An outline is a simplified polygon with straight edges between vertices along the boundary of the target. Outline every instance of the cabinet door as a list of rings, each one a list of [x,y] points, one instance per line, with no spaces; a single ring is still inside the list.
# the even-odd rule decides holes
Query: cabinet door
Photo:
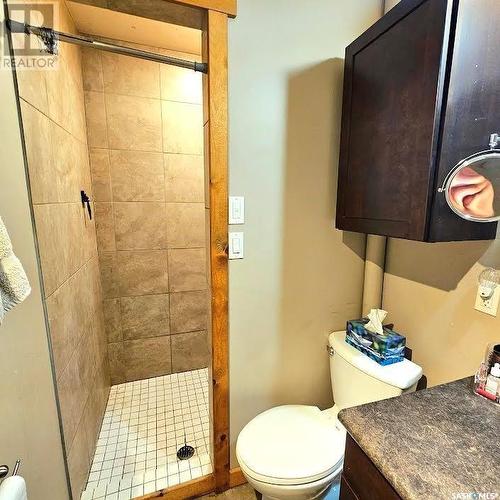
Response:
[[[341,229],[419,240],[425,240],[428,227],[430,195],[433,176],[434,129],[442,53],[447,17],[447,0],[405,0],[348,47],[346,51],[337,219],[337,227]]]
[[[455,36],[451,61],[451,68],[439,158],[436,190],[456,164],[468,156],[488,148],[490,134],[500,132],[500,2],[496,0],[460,0],[456,16]],[[497,224],[468,222],[456,216],[448,206],[443,194],[435,194],[431,222],[430,241],[441,241],[475,239],[495,239]]]

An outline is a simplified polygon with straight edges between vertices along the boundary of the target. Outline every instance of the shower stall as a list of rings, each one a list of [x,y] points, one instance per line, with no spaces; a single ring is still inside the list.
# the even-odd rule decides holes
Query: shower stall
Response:
[[[55,384],[68,477],[73,499],[132,499],[212,473],[209,367],[211,360],[210,321],[210,292],[207,255],[209,210],[207,201],[204,153],[202,76],[201,51],[201,31],[94,6],[91,2],[59,1],[53,3],[53,28],[65,34],[55,38],[53,33],[12,27],[12,42],[17,60],[26,57],[26,45],[44,50],[59,37],[58,49],[44,55],[52,64],[44,68],[17,69],[17,80],[32,204],[39,254]],[[10,6],[10,18],[21,23],[15,3]]]

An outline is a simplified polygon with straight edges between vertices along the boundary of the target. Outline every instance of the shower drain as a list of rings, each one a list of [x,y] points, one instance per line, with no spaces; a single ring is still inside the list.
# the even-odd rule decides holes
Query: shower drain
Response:
[[[180,448],[177,452],[177,456],[179,460],[185,460],[189,459],[193,456],[195,452],[195,448],[189,445],[186,444]]]
[[[195,448],[187,444],[187,441],[186,434],[184,431],[184,444],[177,452],[177,458],[180,460],[185,460],[189,459],[193,456],[195,452]]]

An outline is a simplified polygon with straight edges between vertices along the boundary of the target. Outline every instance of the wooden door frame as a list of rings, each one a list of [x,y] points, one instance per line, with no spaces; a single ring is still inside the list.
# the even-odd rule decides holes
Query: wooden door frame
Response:
[[[211,285],[212,393],[213,456],[214,462],[213,474],[140,497],[140,500],[146,500],[163,497],[174,499],[185,499],[192,498],[215,491],[219,493],[243,481],[238,479],[241,475],[238,470],[230,471],[229,414],[229,332],[228,309],[228,59],[228,17],[236,17],[236,0],[165,0],[191,8],[196,7],[204,10],[204,24],[202,30],[202,60],[208,64],[208,74],[203,77],[203,117],[205,144],[204,149],[208,195],[205,208],[209,209],[210,230],[209,253],[208,265]]]
[[[229,487],[230,450],[229,445],[229,376],[228,293],[228,89],[228,48],[227,31],[228,17],[225,13],[209,10],[207,14],[206,27],[203,31],[203,59],[208,65],[208,73],[204,79],[204,107],[205,153],[208,163],[209,195],[210,229],[210,245],[211,314],[212,362],[212,380],[213,386],[212,401],[213,449],[215,484],[215,490],[220,493]]]

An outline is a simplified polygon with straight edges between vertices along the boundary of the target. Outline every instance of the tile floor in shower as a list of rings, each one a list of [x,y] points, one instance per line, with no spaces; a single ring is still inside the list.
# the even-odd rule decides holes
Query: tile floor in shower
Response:
[[[112,386],[87,484],[80,500],[127,500],[212,473],[210,444],[208,384],[208,369],[201,369]],[[196,449],[194,456],[188,460],[178,460],[177,451],[184,443],[185,435],[188,444]]]

